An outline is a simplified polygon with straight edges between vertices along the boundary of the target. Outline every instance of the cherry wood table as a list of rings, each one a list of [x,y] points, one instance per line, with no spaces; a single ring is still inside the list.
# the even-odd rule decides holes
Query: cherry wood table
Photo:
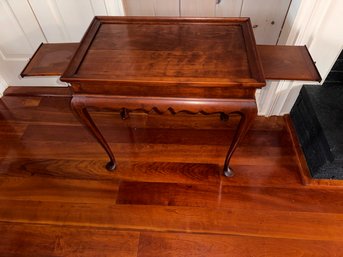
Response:
[[[233,153],[253,122],[257,112],[254,92],[265,85],[265,79],[284,79],[321,80],[306,47],[287,47],[283,49],[273,46],[256,46],[251,24],[249,18],[188,18],[110,17],[94,17],[80,44],[52,44],[48,47],[42,45],[22,73],[22,76],[41,75],[59,75],[63,72],[61,80],[70,84],[73,92],[71,106],[80,119],[90,130],[109,156],[110,161],[106,165],[107,170],[114,170],[117,165],[114,155],[106,140],[89,114],[89,110],[119,110],[123,119],[128,118],[130,112],[136,111],[163,113],[169,112],[173,114],[184,112],[191,114],[219,114],[222,119],[233,113],[239,114],[241,118],[232,142],[228,142],[228,151],[224,161],[223,169],[226,176],[232,176],[233,172],[229,165]],[[264,53],[261,61],[259,52]]]

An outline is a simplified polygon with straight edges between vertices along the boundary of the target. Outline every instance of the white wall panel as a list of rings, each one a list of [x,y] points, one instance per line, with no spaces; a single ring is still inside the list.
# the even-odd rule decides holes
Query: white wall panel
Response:
[[[38,0],[28,0],[46,37],[48,42],[79,42],[94,16],[105,15],[123,15],[122,5],[120,0],[44,0],[46,1]]]
[[[124,10],[125,8],[125,14],[131,16],[179,16],[179,0],[123,0]]]
[[[4,78],[0,76],[0,98],[3,94],[3,93],[8,86],[7,83]]]
[[[155,4],[155,15],[158,16],[179,16],[179,0],[167,0],[169,1],[163,0],[154,0]]]
[[[15,58],[22,57],[28,54],[32,51],[32,48],[22,29],[20,25],[13,14],[11,8],[6,1],[0,1],[0,27],[6,29],[1,33],[0,44],[0,48],[3,58]]]
[[[154,3],[156,1],[152,0],[124,0],[123,5],[124,3],[125,14],[129,16],[155,16]]]
[[[0,25],[1,29],[0,46],[0,53],[4,59],[19,58],[26,58],[30,56],[43,40],[45,41],[44,37],[26,0],[0,0]]]
[[[65,42],[70,41],[69,35],[67,29],[63,20],[59,9],[56,0],[48,0],[44,1],[38,0],[28,0],[32,8],[48,42]]]
[[[55,78],[36,80],[38,79],[22,79],[19,75],[21,71],[40,43],[45,41],[45,38],[37,22],[29,4],[26,0],[0,0],[0,25],[1,29],[0,46],[0,74],[1,80],[0,95],[7,85],[42,85],[57,84],[57,79]],[[7,81],[5,83],[1,81]]]
[[[7,0],[7,1],[11,8],[14,16],[20,26],[22,30],[22,32],[25,36],[30,45],[32,50],[36,50],[37,46],[39,46],[41,42],[44,42],[45,40],[44,36],[38,23],[37,22],[35,17],[28,2],[25,0]]]
[[[239,17],[240,15],[243,2],[243,0],[220,0],[216,5],[215,16],[220,17]]]
[[[205,17],[211,17],[215,16],[216,12],[216,0],[180,0],[181,5],[180,8],[181,12],[181,16],[186,16]]]
[[[48,0],[44,1],[38,0],[29,0],[33,10],[39,22],[48,41],[49,42],[78,42],[82,37],[89,24],[96,13],[103,10],[104,5],[104,1],[74,0]]]
[[[88,27],[93,18],[96,14],[93,7],[94,2],[87,0],[56,0],[58,10],[60,14],[66,30],[68,35],[68,41],[75,42],[80,41]],[[104,3],[101,1],[97,1],[100,5]]]
[[[105,4],[106,7],[107,15],[116,16],[122,16],[124,15],[124,11],[123,4],[122,0],[103,0]],[[95,0],[97,1],[99,0]]]
[[[59,81],[58,77],[33,77],[21,78],[20,73],[23,69],[27,63],[28,59],[17,60],[15,59],[4,60],[0,57],[0,74],[6,82],[7,85],[12,86],[41,86],[60,85],[64,85],[66,84]]]
[[[211,17],[251,17],[254,28],[255,37],[258,44],[276,44],[286,16],[291,0],[207,0],[127,0],[123,0],[125,8],[125,13],[128,15],[141,16],[161,16],[165,15],[170,16]]]
[[[107,13],[106,4],[104,0],[101,1],[97,0],[90,0],[90,4],[92,9],[92,13],[97,16],[107,15]]]
[[[254,28],[254,32],[257,44],[276,44],[286,15],[290,4],[291,0],[244,0],[243,2],[241,14],[242,17],[250,17]]]

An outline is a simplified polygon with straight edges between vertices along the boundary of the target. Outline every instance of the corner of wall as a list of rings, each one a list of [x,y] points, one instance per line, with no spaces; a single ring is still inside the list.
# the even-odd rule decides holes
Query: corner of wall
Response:
[[[2,97],[4,92],[8,86],[7,82],[0,76],[0,97]]]
[[[286,19],[284,29],[279,38],[279,44],[300,45],[307,45],[313,59],[323,79],[327,76],[339,53],[342,48],[342,39],[343,33],[341,29],[343,22],[341,11],[343,6],[343,1],[337,0],[321,0],[311,1],[295,0],[290,7],[288,16]],[[261,90],[259,99],[261,102],[259,105],[259,114],[268,116],[271,115],[282,115],[288,113],[296,100],[302,84],[318,84],[318,82],[306,82],[281,81],[274,88],[266,86]]]

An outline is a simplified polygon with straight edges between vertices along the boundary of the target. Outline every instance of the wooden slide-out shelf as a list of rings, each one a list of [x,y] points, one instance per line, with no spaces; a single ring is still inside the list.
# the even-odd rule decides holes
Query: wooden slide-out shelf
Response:
[[[36,51],[24,69],[21,73],[21,77],[34,76],[61,76],[67,67],[70,61],[79,45],[79,43],[42,43]]]
[[[309,53],[306,46],[285,46],[263,45],[257,45],[258,50],[264,72],[265,79],[270,80],[291,80],[314,81],[320,81],[321,78]],[[75,52],[79,45],[79,43],[48,43],[44,44],[42,43],[20,75],[23,77],[30,76],[61,76],[66,69]]]
[[[311,57],[306,46],[296,46],[262,45],[257,45],[258,52],[259,52],[262,65],[263,69],[264,69],[265,79],[272,80],[290,80],[313,81],[321,81],[320,75],[316,67],[314,62]]]

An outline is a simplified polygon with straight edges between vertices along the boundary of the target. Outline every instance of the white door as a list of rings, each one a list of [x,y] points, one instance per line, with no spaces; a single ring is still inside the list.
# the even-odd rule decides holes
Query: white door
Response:
[[[132,15],[137,16],[141,15],[152,16],[178,16],[201,17],[250,17],[253,25],[255,37],[258,44],[276,44],[282,29],[291,1],[292,0],[167,0],[123,0],[123,3],[126,15]]]
[[[37,22],[29,4],[26,0],[0,0],[0,26],[1,30],[0,45],[0,74],[4,80],[10,85],[20,85],[25,84],[25,85],[45,83],[57,84],[53,79],[47,79],[40,80],[36,79],[32,80],[29,79],[24,82],[19,78],[19,74],[29,58],[40,44],[42,42],[46,42],[44,35],[38,23]]]

